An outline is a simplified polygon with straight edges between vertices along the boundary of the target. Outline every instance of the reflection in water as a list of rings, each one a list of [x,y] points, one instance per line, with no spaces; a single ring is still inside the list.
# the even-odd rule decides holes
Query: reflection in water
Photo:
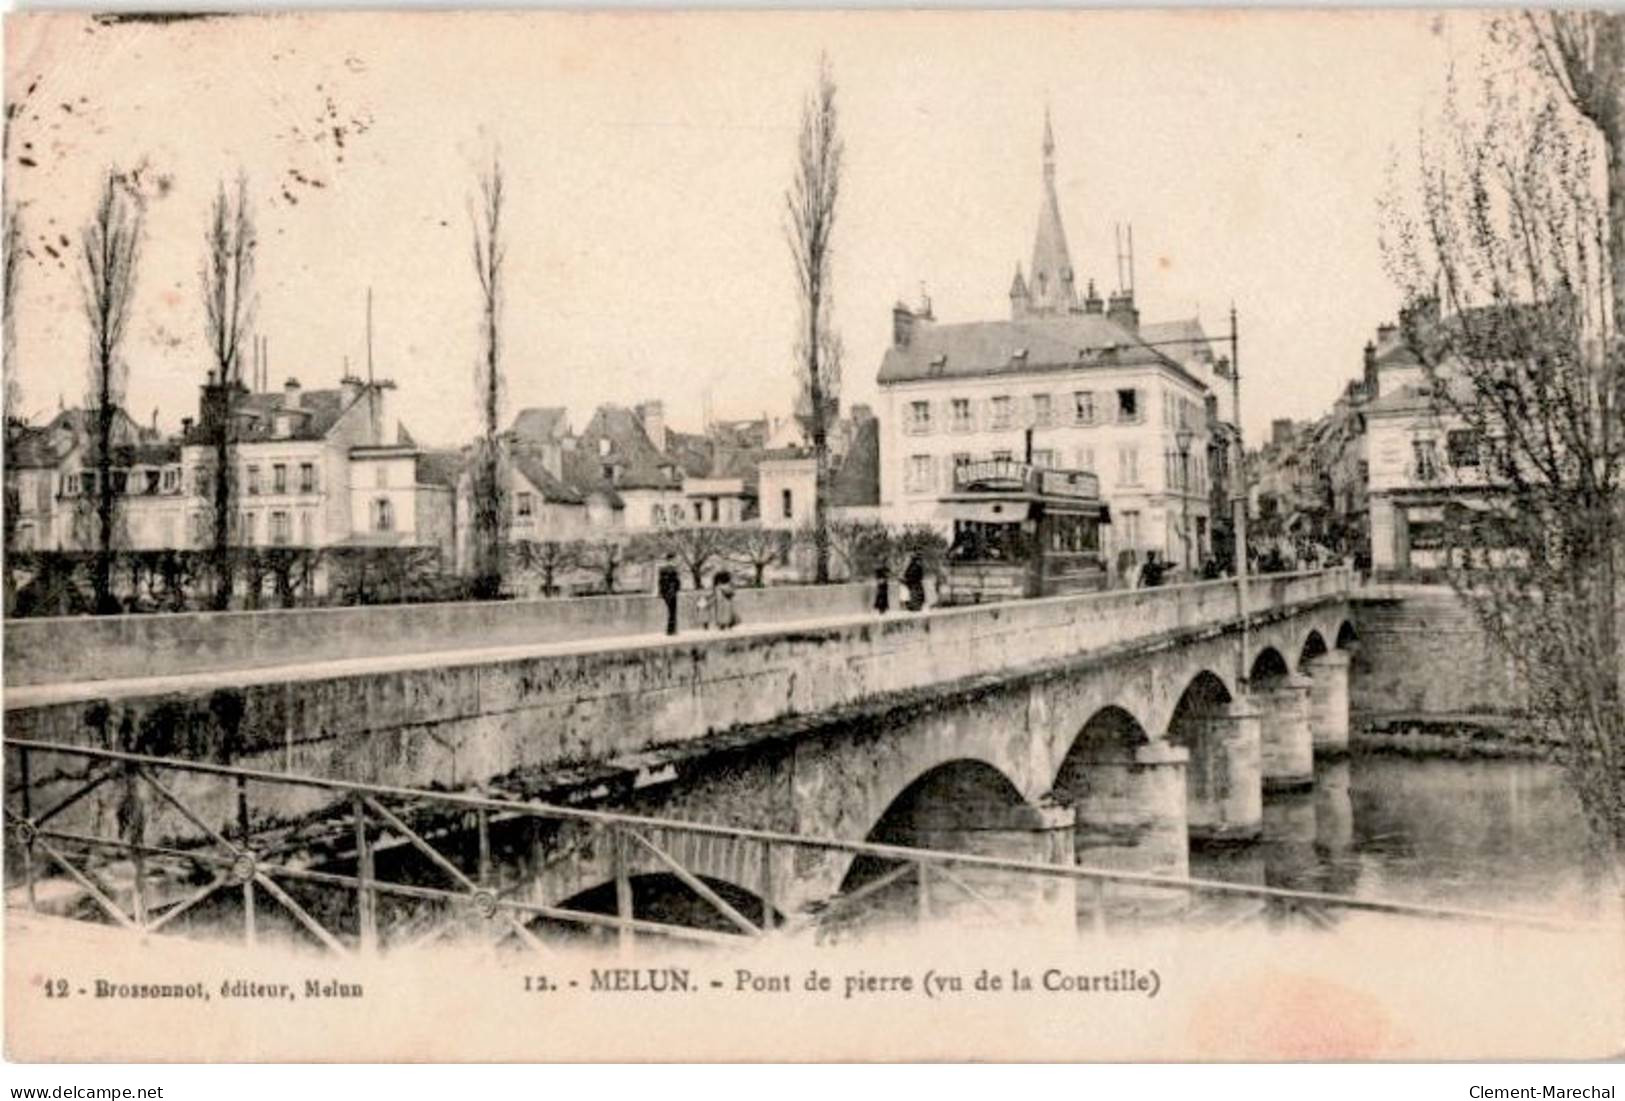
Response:
[[[1394,757],[1360,757],[1317,764],[1314,792],[1266,797],[1263,840],[1249,852],[1192,852],[1192,876],[1289,888],[1466,908],[1601,917],[1618,904],[1607,880],[1587,859],[1585,826],[1578,805],[1555,766],[1525,761],[1423,761]]]

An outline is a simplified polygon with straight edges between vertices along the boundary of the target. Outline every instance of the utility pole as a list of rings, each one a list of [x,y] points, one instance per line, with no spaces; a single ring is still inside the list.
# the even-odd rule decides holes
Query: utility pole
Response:
[[[1236,308],[1233,303],[1230,309],[1230,365],[1233,401],[1232,415],[1235,433],[1235,463],[1232,477],[1233,487],[1233,524],[1238,606],[1241,634],[1238,662],[1237,683],[1245,689],[1249,672],[1246,661],[1249,650],[1249,606],[1246,522],[1248,491],[1243,436],[1241,422],[1238,325]]]

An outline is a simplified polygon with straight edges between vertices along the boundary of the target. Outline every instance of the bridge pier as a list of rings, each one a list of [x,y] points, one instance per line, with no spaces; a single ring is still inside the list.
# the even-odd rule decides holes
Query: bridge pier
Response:
[[[1256,840],[1262,832],[1261,711],[1251,700],[1235,700],[1225,706],[1224,713],[1186,721],[1201,725],[1191,740],[1191,754],[1187,770],[1188,828],[1190,841],[1222,844]]]
[[[1190,751],[1164,742],[1155,742],[1087,761],[1083,790],[1074,795],[1075,830],[1074,849],[1077,864],[1113,870],[1183,877],[1188,875],[1189,861],[1186,772]],[[1184,909],[1187,900],[1183,892],[1113,883],[1106,889],[1110,909],[1162,915]],[[1082,918],[1094,916],[1094,892],[1085,886],[1079,890],[1078,911]]]
[[[1293,791],[1311,788],[1314,782],[1313,739],[1310,723],[1310,679],[1305,677],[1290,674],[1274,679],[1272,686],[1251,694],[1261,711],[1261,751],[1263,788],[1266,792]]]
[[[1347,753],[1349,743],[1349,698],[1350,656],[1344,651],[1331,651],[1313,659],[1306,664],[1311,679],[1310,698],[1310,722],[1313,750],[1316,755],[1334,755]]]

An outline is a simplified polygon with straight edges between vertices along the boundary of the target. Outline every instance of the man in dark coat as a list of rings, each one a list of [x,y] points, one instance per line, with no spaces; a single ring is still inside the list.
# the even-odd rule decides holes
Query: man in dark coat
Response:
[[[925,604],[925,593],[924,582],[925,570],[918,554],[911,554],[905,569],[902,580],[908,594],[905,607],[910,611],[919,611]]]
[[[666,635],[675,635],[677,631],[677,613],[678,597],[681,587],[680,576],[672,554],[667,553],[657,574],[657,590],[660,597],[665,604],[667,612]]]

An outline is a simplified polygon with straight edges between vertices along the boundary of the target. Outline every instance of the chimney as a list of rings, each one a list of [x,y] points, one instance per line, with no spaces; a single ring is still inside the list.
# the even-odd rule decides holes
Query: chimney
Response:
[[[1088,314],[1101,315],[1104,309],[1104,303],[1097,291],[1094,281],[1091,279],[1088,284],[1086,297],[1083,304],[1084,312]]]
[[[667,437],[662,400],[650,400],[637,407],[637,411],[645,432],[657,451],[666,452]]]
[[[295,378],[290,376],[285,380],[282,406],[287,409],[298,409],[300,405],[300,382]]]
[[[181,423],[181,434],[184,441],[191,436],[194,422],[192,417],[183,417]]]
[[[1376,345],[1368,341],[1364,347],[1363,366],[1363,373],[1364,395],[1367,401],[1377,397],[1378,383],[1378,372],[1376,352]]]
[[[1137,333],[1139,322],[1139,312],[1134,303],[1132,291],[1121,291],[1111,295],[1107,305],[1107,318],[1132,332]]]
[[[1277,446],[1282,446],[1291,442],[1294,432],[1294,422],[1289,418],[1277,418],[1271,422],[1271,443]]]
[[[915,320],[915,313],[905,304],[899,302],[894,305],[893,314],[893,334],[894,346],[900,348],[908,348],[911,342]]]

